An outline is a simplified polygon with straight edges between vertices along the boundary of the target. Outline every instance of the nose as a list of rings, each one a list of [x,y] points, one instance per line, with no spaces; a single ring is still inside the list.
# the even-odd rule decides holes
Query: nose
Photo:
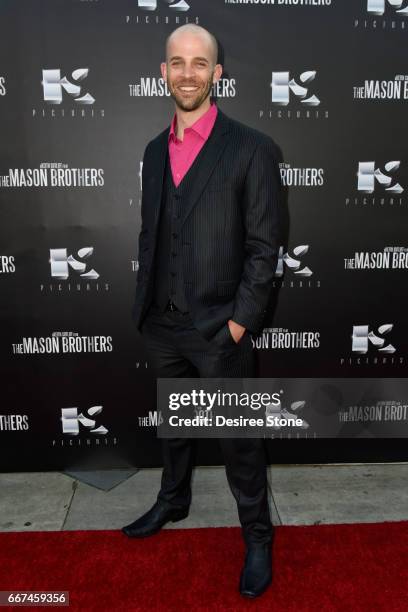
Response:
[[[186,62],[183,66],[183,75],[185,78],[189,78],[193,76],[194,76],[194,69],[192,65]]]

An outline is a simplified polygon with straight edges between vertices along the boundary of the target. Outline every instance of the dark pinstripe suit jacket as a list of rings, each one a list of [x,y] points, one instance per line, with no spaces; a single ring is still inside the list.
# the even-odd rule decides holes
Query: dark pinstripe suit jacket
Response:
[[[180,236],[183,258],[183,272],[186,296],[194,323],[203,336],[209,339],[231,318],[254,334],[260,331],[268,303],[278,256],[278,202],[280,193],[279,150],[271,138],[228,117],[218,109],[217,117],[203,156],[198,177],[184,206]],[[144,155],[142,175],[142,227],[139,237],[139,267],[134,305],[132,315],[139,329],[149,305],[149,286],[152,280],[154,254],[156,245],[169,127],[147,145]]]

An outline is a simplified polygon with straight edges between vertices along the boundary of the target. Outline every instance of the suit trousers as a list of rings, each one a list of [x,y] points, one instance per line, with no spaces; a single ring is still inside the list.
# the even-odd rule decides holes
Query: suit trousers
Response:
[[[176,311],[161,312],[158,308],[151,306],[141,327],[141,333],[144,340],[150,361],[158,378],[212,378],[223,377],[234,378],[255,377],[255,358],[251,339],[247,331],[238,344],[232,337],[226,323],[210,341],[202,336],[196,328],[189,314]],[[221,438],[219,442],[224,459],[227,479],[232,493],[236,501],[244,539],[247,544],[272,542],[273,526],[270,519],[268,499],[266,457],[263,439],[245,438]],[[177,506],[188,507],[191,502],[191,480],[193,464],[193,453],[196,440],[183,438],[161,439],[163,458],[163,471],[158,499],[166,501]]]

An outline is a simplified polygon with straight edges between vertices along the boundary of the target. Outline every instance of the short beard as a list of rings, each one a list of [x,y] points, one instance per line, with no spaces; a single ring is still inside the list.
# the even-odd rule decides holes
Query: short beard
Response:
[[[177,95],[170,83],[168,85],[171,96],[175,102],[177,107],[181,110],[187,112],[191,112],[197,110],[203,103],[208,96],[211,90],[213,83],[213,76],[214,72],[212,72],[201,95],[194,99],[190,99],[188,102],[184,102],[183,98]]]

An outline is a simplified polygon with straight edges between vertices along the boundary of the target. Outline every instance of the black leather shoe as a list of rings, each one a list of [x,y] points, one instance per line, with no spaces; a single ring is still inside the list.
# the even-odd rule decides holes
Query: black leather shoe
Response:
[[[166,523],[179,521],[187,517],[189,512],[189,508],[175,506],[163,501],[157,501],[149,511],[132,523],[122,528],[122,532],[129,537],[137,538],[148,537],[158,532]]]
[[[241,574],[239,588],[241,595],[251,598],[257,597],[264,592],[272,581],[272,569],[271,544],[254,544],[248,546],[245,558],[244,567]]]

